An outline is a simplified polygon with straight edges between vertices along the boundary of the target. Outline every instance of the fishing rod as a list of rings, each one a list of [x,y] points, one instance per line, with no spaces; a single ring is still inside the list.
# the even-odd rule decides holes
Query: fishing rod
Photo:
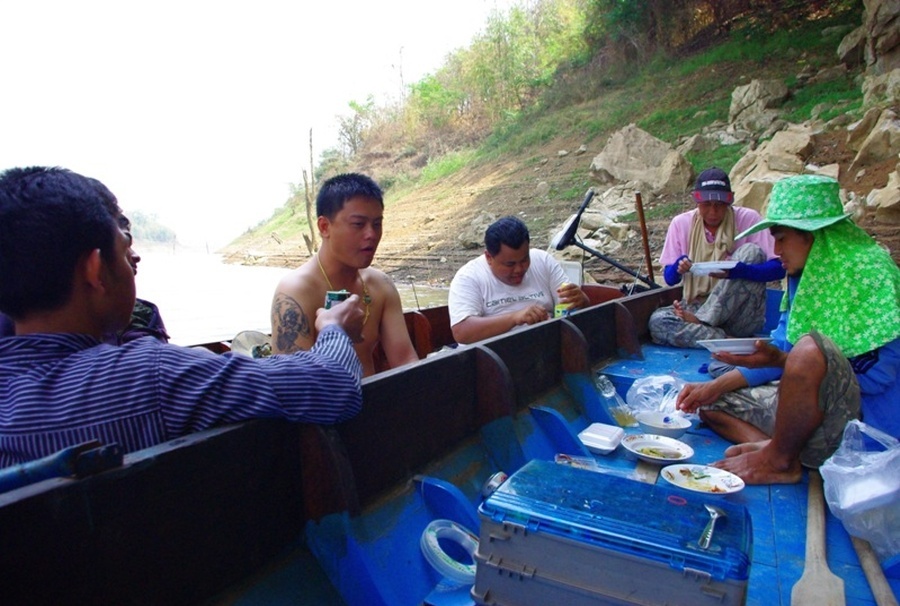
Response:
[[[652,278],[642,274],[623,265],[594,249],[584,244],[577,236],[577,231],[582,215],[595,195],[592,187],[588,192],[578,211],[568,222],[562,230],[555,235],[550,244],[555,250],[560,251],[571,245],[578,247],[589,254],[606,262],[620,270],[634,277],[648,285],[651,289],[660,287]]]

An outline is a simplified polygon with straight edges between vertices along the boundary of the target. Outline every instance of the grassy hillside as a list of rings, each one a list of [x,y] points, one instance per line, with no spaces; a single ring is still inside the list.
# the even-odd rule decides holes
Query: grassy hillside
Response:
[[[589,168],[592,158],[602,150],[610,134],[631,123],[674,145],[714,123],[726,124],[733,89],[754,79],[780,78],[792,89],[792,96],[780,111],[785,120],[803,123],[815,114],[824,122],[843,113],[856,120],[861,114],[860,72],[820,84],[802,85],[800,75],[837,65],[836,49],[844,34],[861,23],[859,12],[791,23],[790,27],[769,33],[751,23],[733,27],[730,34],[689,55],[657,60],[618,80],[587,68],[560,74],[554,87],[537,109],[499,126],[475,147],[451,151],[420,168],[411,165],[412,154],[404,141],[389,142],[383,137],[367,142],[351,168],[373,175],[386,189],[385,231],[375,264],[401,280],[413,275],[419,281],[447,283],[460,264],[480,251],[463,249],[455,236],[479,214],[520,214],[532,230],[533,245],[545,247],[554,231],[577,207],[591,183]],[[304,208],[287,205],[266,222],[232,243],[224,251],[231,261],[296,266],[307,257],[303,234],[307,232]],[[646,199],[652,249],[660,248],[668,218],[687,207],[686,197]],[[714,164],[729,170],[748,149],[735,144],[687,157],[697,171]],[[640,242],[630,242],[620,254],[620,261],[635,268],[642,260]],[[628,278],[609,273],[603,262],[591,261],[587,266],[599,281]],[[818,151],[823,163],[846,154],[838,140],[832,148]],[[569,104],[585,88],[599,91],[586,101]],[[550,193],[539,194],[539,184]],[[870,181],[865,186],[884,186]]]

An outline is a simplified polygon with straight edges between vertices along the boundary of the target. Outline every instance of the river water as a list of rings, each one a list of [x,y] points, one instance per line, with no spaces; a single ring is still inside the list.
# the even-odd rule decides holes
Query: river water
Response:
[[[273,293],[278,282],[290,269],[224,264],[219,255],[184,250],[148,249],[137,246],[141,255],[136,281],[138,297],[154,302],[159,308],[173,343],[184,345],[229,340],[244,329],[270,332],[270,306]],[[447,304],[447,289],[428,286],[398,283],[397,287],[405,310],[428,307]]]

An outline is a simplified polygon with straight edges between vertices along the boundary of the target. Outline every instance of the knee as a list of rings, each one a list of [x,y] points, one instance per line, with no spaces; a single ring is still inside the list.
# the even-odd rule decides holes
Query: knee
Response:
[[[754,243],[745,243],[735,250],[731,257],[734,260],[742,262],[746,264],[758,264],[766,261],[766,255],[760,247]]]
[[[784,375],[810,378],[817,377],[822,378],[826,371],[826,359],[817,342],[809,335],[803,335],[788,354],[785,365]]]
[[[674,317],[674,309],[670,306],[658,308],[652,312],[648,321],[648,325],[652,330],[667,320],[667,318]]]

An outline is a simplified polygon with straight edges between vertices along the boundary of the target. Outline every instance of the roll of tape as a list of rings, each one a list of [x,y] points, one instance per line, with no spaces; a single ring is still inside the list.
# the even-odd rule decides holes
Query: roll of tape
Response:
[[[428,524],[421,537],[420,543],[421,551],[426,559],[436,571],[444,577],[461,584],[474,584],[476,567],[475,562],[475,554],[478,544],[477,537],[460,525],[450,520],[438,519]],[[449,540],[459,545],[471,557],[471,563],[464,563],[457,560],[446,553],[440,545],[439,539]]]

